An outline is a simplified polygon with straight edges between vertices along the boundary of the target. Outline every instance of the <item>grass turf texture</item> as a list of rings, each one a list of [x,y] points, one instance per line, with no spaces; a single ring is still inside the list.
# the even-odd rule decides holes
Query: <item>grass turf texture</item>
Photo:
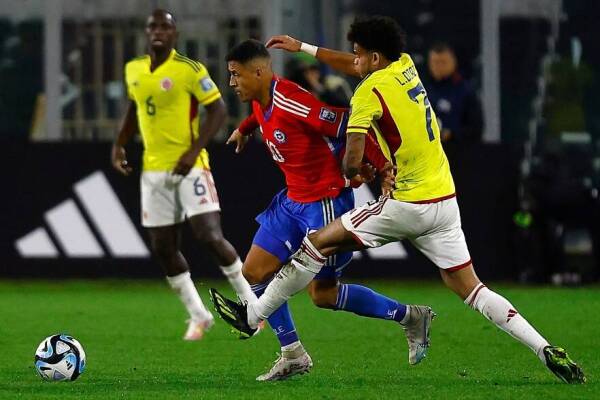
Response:
[[[587,385],[565,385],[554,377],[529,350],[490,324],[479,314],[470,310],[439,283],[375,281],[368,284],[373,288],[405,302],[430,304],[438,315],[433,323],[430,355],[418,366],[408,366],[407,347],[402,329],[393,322],[368,319],[343,312],[333,312],[315,308],[305,293],[295,297],[291,304],[299,333],[315,364],[312,373],[283,382],[257,383],[255,377],[266,370],[275,358],[278,345],[270,331],[247,341],[238,341],[220,319],[202,342],[183,342],[186,315],[181,304],[163,282],[145,281],[78,281],[56,282],[0,281],[0,398],[5,399],[151,399],[320,399],[349,398],[421,399],[425,398],[476,399],[600,399],[599,319],[600,287],[568,289],[491,285],[510,300],[550,341],[567,349],[572,357],[583,366],[588,378]],[[47,383],[38,378],[33,365],[33,356],[38,343],[46,336],[61,332],[70,333],[84,345],[88,363],[86,371],[76,382]],[[197,284],[206,303],[209,283]],[[232,294],[222,281],[215,286]]]

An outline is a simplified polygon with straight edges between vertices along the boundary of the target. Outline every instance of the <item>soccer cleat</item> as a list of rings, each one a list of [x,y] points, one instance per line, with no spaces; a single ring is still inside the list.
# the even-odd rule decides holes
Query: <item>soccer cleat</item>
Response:
[[[261,375],[256,378],[257,381],[268,381],[285,380],[295,375],[308,373],[314,365],[310,356],[306,351],[303,354],[296,358],[290,359],[286,358],[281,355],[278,357],[273,366],[267,373]]]
[[[214,324],[214,319],[211,315],[211,317],[203,321],[199,322],[193,319],[187,320],[188,324],[187,330],[182,340],[191,341],[197,341],[203,339],[204,333],[208,331]]]
[[[429,306],[418,305],[409,305],[409,319],[403,327],[406,335],[409,349],[409,364],[414,365],[422,361],[422,359],[426,357],[428,349],[430,345],[429,333],[432,320],[436,315]]]
[[[582,384],[586,382],[586,378],[581,368],[573,361],[570,358],[566,351],[562,348],[554,346],[547,346],[542,350],[545,358],[545,363],[549,370],[553,373],[560,379],[566,383],[580,383]]]
[[[217,312],[222,319],[232,327],[234,332],[238,333],[240,339],[248,339],[255,335],[260,329],[250,327],[247,320],[247,305],[233,301],[225,297],[212,287],[209,291],[210,297]]]

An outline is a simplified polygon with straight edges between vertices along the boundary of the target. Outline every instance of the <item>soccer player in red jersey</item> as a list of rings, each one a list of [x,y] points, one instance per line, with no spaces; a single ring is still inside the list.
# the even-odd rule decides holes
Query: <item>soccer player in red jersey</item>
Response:
[[[353,186],[358,186],[366,179],[372,179],[373,172],[368,164],[363,163],[359,174],[351,181],[343,176],[340,165],[345,145],[345,132],[349,113],[347,109],[330,107],[296,84],[274,74],[271,68],[270,55],[263,44],[254,40],[246,40],[232,49],[227,57],[231,86],[242,101],[252,103],[252,113],[229,138],[228,142],[237,144],[236,151],[241,151],[253,130],[260,128],[263,140],[274,160],[284,174],[287,187],[275,196],[270,206],[256,218],[261,225],[254,238],[252,247],[244,262],[243,273],[257,295],[261,295],[273,276],[299,247],[305,234],[320,228],[354,207]],[[416,325],[427,330],[432,311],[426,306],[407,306],[360,285],[339,284],[342,269],[351,261],[352,252],[340,252],[326,261],[325,265],[309,286],[309,295],[318,307],[348,311],[364,316],[395,321],[405,327]],[[287,304],[284,304],[267,319],[282,345],[282,353],[271,370],[256,379],[260,380],[275,380],[310,371],[312,361],[299,340]],[[365,156],[385,176],[391,167],[374,141],[367,141]],[[227,312],[228,307],[222,296],[211,290],[217,311],[230,323],[233,319]]]
[[[293,51],[305,51],[334,68],[363,78],[351,99],[352,113],[348,123],[346,152],[343,162],[345,176],[351,178],[359,172],[368,128],[376,129],[378,141],[387,156],[397,166],[394,189],[386,196],[350,211],[318,231],[308,234],[292,260],[279,271],[258,301],[241,308],[232,303],[232,315],[244,316],[248,334],[276,308],[312,281],[329,257],[351,249],[376,248],[391,242],[407,239],[436,265],[446,286],[453,291],[469,306],[481,313],[492,323],[531,349],[550,371],[566,383],[585,383],[585,374],[563,348],[551,345],[517,310],[506,298],[485,286],[476,275],[461,226],[460,214],[451,171],[440,141],[440,132],[435,115],[411,57],[404,50],[406,37],[397,22],[388,17],[375,16],[357,20],[351,25],[348,37],[354,48],[354,54],[315,47],[286,36],[272,37],[268,46]],[[416,353],[421,358],[427,350],[428,341],[424,340]]]

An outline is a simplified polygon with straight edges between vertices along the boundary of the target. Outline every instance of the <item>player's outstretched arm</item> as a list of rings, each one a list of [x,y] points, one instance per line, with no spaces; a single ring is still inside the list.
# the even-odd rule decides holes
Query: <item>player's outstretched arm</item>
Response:
[[[360,77],[354,67],[354,61],[356,57],[355,54],[343,52],[322,47],[317,47],[300,41],[288,35],[275,35],[268,40],[266,44],[266,48],[272,48],[285,50],[291,52],[296,52],[303,51],[314,56],[320,61],[328,65],[339,72],[352,76]]]
[[[133,101],[129,101],[128,105],[120,126],[119,132],[112,147],[111,154],[111,162],[114,168],[120,173],[127,176],[132,172],[132,168],[129,165],[126,156],[126,152],[124,147],[138,131],[138,123],[136,113],[136,106]]]
[[[218,131],[225,121],[227,116],[227,112],[225,104],[221,98],[220,98],[205,106],[206,110],[206,117],[201,125],[202,129],[199,133],[198,137],[192,144],[189,150],[182,154],[177,164],[173,170],[173,174],[186,176],[195,164],[199,154],[202,149],[205,148],[210,141]]]

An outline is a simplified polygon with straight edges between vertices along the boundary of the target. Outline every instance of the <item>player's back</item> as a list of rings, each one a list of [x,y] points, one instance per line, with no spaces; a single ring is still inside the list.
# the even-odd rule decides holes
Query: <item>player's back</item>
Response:
[[[399,60],[367,76],[358,86],[352,99],[352,114],[348,126],[348,132],[364,133],[369,125],[374,128],[383,151],[397,167],[396,186],[392,196],[398,200],[416,202],[435,200],[453,195],[455,190],[447,159],[441,144],[437,121],[413,62],[408,54],[402,54]]]

